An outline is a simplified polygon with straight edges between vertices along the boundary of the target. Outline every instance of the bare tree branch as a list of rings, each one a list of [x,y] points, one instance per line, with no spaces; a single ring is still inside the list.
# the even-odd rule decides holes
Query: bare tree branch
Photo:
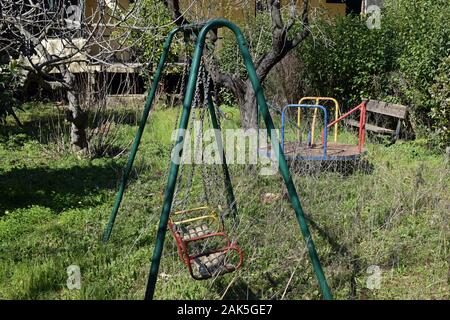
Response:
[[[207,66],[208,71],[211,76],[213,82],[221,85],[226,87],[231,90],[236,94],[244,94],[244,81],[239,78],[238,76],[227,73],[221,71],[217,60],[213,55],[211,60],[209,60],[209,64]],[[186,18],[182,16],[179,4],[179,0],[164,0],[164,3],[168,9],[171,13],[173,21],[178,25],[182,25],[190,23]],[[217,37],[212,38],[213,41],[217,40]]]
[[[77,86],[76,78],[73,72],[89,72],[89,66],[109,66],[129,63],[128,57],[130,49],[129,39],[131,35],[130,30],[135,30],[136,26],[129,23],[137,23],[137,19],[131,19],[132,15],[139,16],[139,12],[141,0],[137,0],[130,9],[121,7],[119,1],[97,1],[97,5],[88,9],[75,1],[62,0],[58,1],[10,0],[1,0],[0,11],[0,53],[6,53],[18,61],[23,70],[34,73],[53,88],[57,87],[66,91],[67,99],[69,103],[67,119],[72,123],[72,144],[81,149],[86,149],[87,145],[85,130],[87,123],[87,119],[84,110],[80,107],[83,97]],[[115,32],[120,27],[123,32]]]
[[[284,24],[280,8],[280,0],[270,0],[270,6],[272,25],[272,49],[258,61],[257,68],[257,73],[260,81],[264,81],[265,78],[275,65],[285,57],[287,53],[296,47],[309,35],[308,18],[308,0],[303,0],[302,13],[302,19],[301,24],[303,28],[302,32],[301,32],[290,40],[287,32],[291,29],[295,22],[293,14],[292,6],[296,6],[296,1],[291,1],[291,19],[286,27]]]
[[[300,44],[309,35],[308,16],[308,0],[302,0],[301,22],[297,15],[297,0],[290,0],[289,7],[290,10],[287,24],[284,23],[281,3],[280,0],[268,0],[268,9],[270,16],[272,28],[271,29],[272,45],[270,50],[259,58],[255,64],[257,75],[262,83],[273,68],[273,67],[281,61],[289,52]],[[214,83],[224,86],[232,90],[238,101],[241,108],[241,117],[244,127],[256,127],[256,101],[252,92],[252,87],[250,82],[247,78],[243,79],[238,75],[227,74],[220,71],[217,60],[212,58],[208,70],[213,78]],[[182,15],[180,11],[179,0],[165,0],[164,2],[171,13],[173,19],[179,26],[189,22]],[[289,37],[289,32],[299,21],[303,30],[295,35]]]

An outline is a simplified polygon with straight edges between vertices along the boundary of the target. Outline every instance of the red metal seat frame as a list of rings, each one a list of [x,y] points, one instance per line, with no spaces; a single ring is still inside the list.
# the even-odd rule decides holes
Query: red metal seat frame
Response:
[[[238,264],[229,269],[224,265],[226,273],[235,271],[241,267],[243,262],[243,252],[235,243],[230,241],[225,231],[223,222],[221,218],[218,222],[219,226],[217,231],[184,240],[183,237],[177,229],[180,222],[174,222],[171,217],[168,224],[171,232],[176,242],[179,257],[188,268],[191,277],[197,280],[204,280],[212,277],[214,275],[200,277],[196,275],[192,267],[193,262],[200,257],[222,252],[235,251],[239,258]],[[193,243],[215,237],[220,237],[224,239],[226,244],[224,247],[192,255],[189,252],[189,245]],[[199,209],[206,210],[210,210],[207,206],[195,209],[175,212],[174,214],[181,215],[194,212]],[[200,218],[208,218],[215,212],[211,211],[209,215]]]

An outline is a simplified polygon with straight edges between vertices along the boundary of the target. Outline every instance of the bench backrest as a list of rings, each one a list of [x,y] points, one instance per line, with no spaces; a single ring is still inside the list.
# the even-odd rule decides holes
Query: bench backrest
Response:
[[[367,111],[381,114],[401,119],[405,119],[408,107],[403,105],[391,103],[375,100],[368,100],[366,105],[366,109]]]

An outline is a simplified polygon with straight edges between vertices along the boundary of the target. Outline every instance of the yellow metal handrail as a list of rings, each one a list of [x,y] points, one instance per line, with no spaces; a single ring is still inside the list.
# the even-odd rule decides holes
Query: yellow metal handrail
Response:
[[[318,104],[322,101],[331,101],[334,103],[335,111],[335,118],[336,120],[339,116],[340,110],[338,101],[334,98],[328,97],[304,97],[299,100],[298,104],[302,104],[306,101],[311,100],[315,101],[315,105],[320,105]],[[315,126],[317,115],[317,109],[314,110],[312,125],[311,123],[311,144],[315,143],[314,142],[314,138]],[[334,126],[334,140],[335,144],[337,142],[338,130],[338,124],[337,122]],[[301,109],[299,108],[297,112],[297,127],[300,128],[301,118]]]

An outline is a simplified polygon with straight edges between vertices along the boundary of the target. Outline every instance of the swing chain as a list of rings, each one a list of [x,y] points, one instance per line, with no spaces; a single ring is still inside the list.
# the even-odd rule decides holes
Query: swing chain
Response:
[[[184,209],[189,199],[190,193],[192,187],[195,171],[195,158],[191,165],[191,169],[189,175],[186,179],[186,186],[182,187],[182,181],[184,170],[181,170],[178,181],[178,186],[175,192],[174,197],[174,207],[178,205],[182,211]],[[192,115],[190,126],[190,130],[192,130],[193,123],[195,123],[197,117],[196,114],[196,110],[200,104],[200,91],[201,79],[197,79],[196,85],[195,92],[192,105],[193,110]],[[205,110],[200,110],[200,125],[199,132],[195,138],[194,136],[195,146],[200,145],[200,141],[203,128],[202,124],[203,122],[203,111]],[[183,189],[185,193],[182,200],[178,202],[176,200],[180,190]],[[200,66],[200,72],[202,72],[203,66]],[[198,150],[194,146],[194,151]],[[183,164],[182,168],[185,166]],[[194,157],[196,156],[194,153]]]
[[[211,205],[211,202],[207,192],[213,192],[212,184],[208,184],[208,179],[205,178],[208,176],[208,172],[206,164],[204,160],[204,154],[202,151],[202,158],[203,164],[201,172],[202,176],[202,182],[204,189],[203,197],[205,202],[209,205]],[[203,110],[206,110],[208,107],[210,82],[210,78],[206,77],[207,71],[206,73],[206,68],[203,68],[201,75],[203,84]]]
[[[225,187],[225,181],[220,181],[220,177],[222,177],[217,166],[208,166],[204,165],[202,173],[202,179],[205,191],[208,190],[209,193],[205,192],[205,198],[208,198],[208,193],[213,199],[217,200],[223,198],[223,194],[217,192],[217,187],[217,186],[224,185]],[[205,68],[203,71],[202,75],[204,86],[204,109],[208,108],[211,100],[211,77]],[[219,117],[217,114],[217,108],[214,108],[214,112],[216,116],[218,123],[218,129],[220,130],[220,126]],[[223,207],[219,203],[213,203],[214,207],[221,208]],[[223,221],[224,211],[220,216]],[[208,179],[208,177],[212,177],[212,179]],[[214,185],[216,188],[213,188]],[[228,209],[231,210],[231,208]]]
[[[186,35],[184,38],[184,61],[185,61],[182,75],[181,80],[181,87],[179,92],[180,92],[181,97],[184,97],[185,91],[185,87],[187,75],[191,65],[191,59],[189,58],[188,49],[188,45],[186,39]],[[174,193],[173,201],[172,206],[175,208],[177,204],[176,200],[180,189],[181,191],[182,189],[182,181],[184,170],[184,166],[181,166],[179,175],[177,179],[176,189]],[[178,128],[178,124],[180,116],[180,112],[177,112],[176,120],[174,126],[173,132],[176,132]],[[183,102],[183,99],[180,100]]]
[[[190,128],[192,133],[194,123],[199,119],[199,126],[193,138],[194,142],[194,160],[201,158],[202,162],[200,173],[204,190],[201,197],[203,202],[210,206],[221,208],[228,208],[224,211],[230,211],[229,205],[221,206],[218,202],[223,198],[223,194],[219,193],[217,187],[225,184],[225,181],[220,179],[221,175],[217,166],[208,166],[205,162],[205,154],[201,143],[204,129],[206,125],[205,113],[209,107],[209,103],[211,98],[211,84],[212,80],[205,66],[206,62],[204,57],[200,67],[196,84],[192,106],[192,114],[190,124]],[[196,161],[192,162],[188,175],[184,169],[184,165],[182,165],[178,179],[177,187],[175,193],[173,206],[181,210],[185,209],[191,195],[191,190],[195,176]],[[220,130],[220,116],[216,107],[214,110]],[[181,200],[177,200],[181,192],[183,189],[183,196]],[[227,213],[221,210],[220,219]]]

